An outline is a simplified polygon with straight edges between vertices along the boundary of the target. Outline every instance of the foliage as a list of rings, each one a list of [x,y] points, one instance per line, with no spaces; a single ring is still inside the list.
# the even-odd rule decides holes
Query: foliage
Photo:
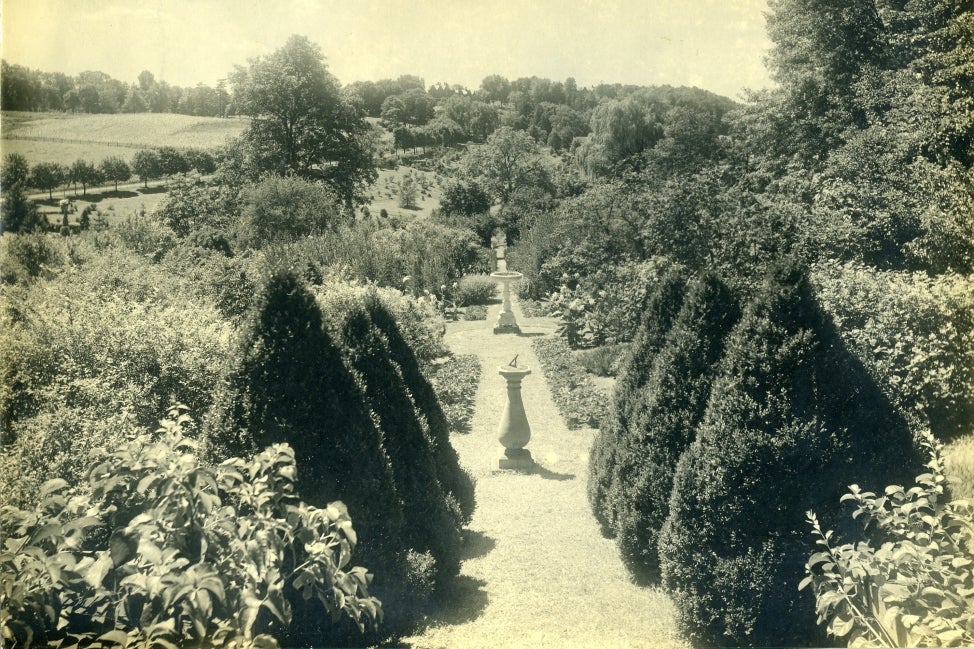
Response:
[[[45,190],[49,192],[49,199],[53,199],[52,191],[60,186],[65,182],[66,176],[66,169],[58,163],[54,162],[40,162],[31,167],[30,185],[43,191]]]
[[[341,94],[338,81],[327,71],[320,48],[302,36],[294,35],[279,49],[267,56],[252,60],[247,68],[238,66],[230,78],[238,111],[254,119],[241,136],[249,142],[255,155],[254,161],[258,169],[282,175],[321,176],[347,207],[363,201],[367,185],[375,180],[376,174],[371,147],[367,139],[368,125],[352,104]]]
[[[146,188],[148,181],[158,178],[162,173],[159,155],[155,149],[140,149],[134,155],[132,161],[132,169],[139,177],[143,182]]]
[[[343,351],[325,327],[324,315],[313,296],[293,272],[277,270],[266,280],[259,299],[244,327],[234,366],[221,390],[206,427],[215,459],[276,443],[288,443],[293,447],[302,479],[301,496],[311,504],[328,502],[340,495],[356,518],[361,556],[382,578],[375,581],[373,592],[384,602],[389,632],[399,631],[422,611],[430,592],[408,591],[408,567],[405,562],[402,496],[397,492],[394,469],[383,443],[383,434],[369,409],[362,378],[345,364],[350,350]],[[348,641],[347,634],[331,639],[330,645]]]
[[[615,498],[619,491],[616,453],[621,441],[628,437],[630,425],[653,366],[653,362],[663,345],[667,334],[681,307],[685,286],[685,279],[682,270],[673,266],[664,273],[648,298],[642,310],[640,327],[631,345],[629,354],[624,360],[605,418],[601,421],[591,449],[587,490],[589,502],[603,535],[612,536],[615,532],[615,522],[619,505]]]
[[[34,202],[28,198],[24,181],[3,186],[2,199],[0,199],[0,233],[12,233],[21,232],[26,233],[38,230],[43,230],[47,223],[45,218],[39,213]]]
[[[457,306],[483,305],[488,304],[495,298],[497,291],[497,282],[491,277],[484,275],[465,275],[459,279],[456,286],[448,293]]]
[[[479,214],[489,211],[492,202],[488,193],[475,181],[465,181],[453,180],[447,184],[444,189],[440,207],[441,212],[446,215],[472,215]]]
[[[382,447],[389,459],[396,492],[401,503],[403,520],[398,543],[419,553],[428,553],[433,559],[434,584],[443,585],[460,573],[460,515],[454,498],[448,499],[450,492],[440,478],[440,469],[459,471],[458,461],[454,451],[452,466],[441,466],[427,418],[419,409],[415,395],[408,387],[397,359],[404,362],[408,347],[398,346],[395,355],[390,348],[390,340],[374,325],[366,306],[360,304],[346,312],[326,314],[326,325],[334,332],[348,362],[361,382],[365,404],[382,432]],[[373,301],[373,311],[380,317],[385,316],[387,331],[394,321]],[[445,445],[449,445],[448,430],[446,434]]]
[[[241,210],[240,221],[237,227],[238,238],[247,246],[259,248],[271,242],[290,241],[319,234],[335,228],[342,219],[341,209],[334,193],[321,184],[294,176],[286,177],[268,175],[257,184],[244,187],[240,196]]]
[[[466,433],[470,432],[470,423],[474,413],[475,396],[482,370],[479,360],[472,353],[462,355],[451,355],[429,365],[426,371],[437,395],[448,423],[449,431]]]
[[[568,428],[574,430],[583,427],[593,427],[598,425],[605,413],[605,398],[576,360],[564,340],[552,336],[536,339],[532,344],[552,391],[552,397]]]
[[[131,169],[125,160],[117,156],[113,156],[103,159],[99,166],[100,171],[103,178],[114,183],[114,187],[116,192],[118,191],[118,183],[128,181],[131,177]]]
[[[97,447],[118,448],[133,429],[153,425],[153,415],[177,400],[203,413],[209,408],[228,353],[230,328],[210,304],[192,296],[192,286],[112,242],[112,247],[100,250],[89,244],[100,232],[60,241],[65,268],[26,287],[5,291],[2,317],[0,401],[4,448],[0,490],[9,503],[33,504],[40,481],[50,477],[64,478],[75,486],[81,481]]]
[[[862,361],[896,406],[908,415],[916,430],[930,428],[937,437],[946,440],[969,432],[974,411],[974,296],[969,278],[952,274],[931,277],[924,273],[881,271],[857,264],[823,263],[816,265],[812,278],[824,306],[833,316],[844,340]]]
[[[103,181],[103,176],[100,170],[92,163],[82,159],[78,159],[68,168],[68,181],[76,186],[80,182],[83,188],[83,194],[86,194],[87,185],[97,185]]]
[[[213,646],[277,646],[295,638],[316,637],[311,629],[293,628],[293,602],[311,601],[325,619],[351,618],[361,629],[378,624],[382,616],[381,604],[367,592],[371,577],[364,568],[348,565],[358,539],[344,504],[335,502],[320,510],[299,501],[295,491],[296,471],[293,451],[285,445],[274,445],[251,459],[231,458],[212,469],[198,462],[195,442],[185,435],[189,417],[173,412],[154,437],[145,433],[110,454],[89,472],[89,494],[72,496],[64,480],[49,480],[41,489],[39,505],[31,512],[5,506],[2,515],[5,548],[0,563],[8,587],[0,597],[4,641],[23,646],[94,641],[107,645],[178,646],[201,643]]]
[[[1,252],[0,256],[3,260],[0,278],[3,284],[28,283],[39,276],[45,271],[52,271],[63,263],[63,259],[58,249],[46,235],[27,233],[21,234],[7,233],[0,240]]]
[[[803,271],[792,263],[780,266],[749,305],[728,340],[696,438],[677,464],[669,506],[671,511],[658,541],[664,585],[675,603],[678,624],[691,640],[702,644],[811,645],[825,641],[812,622],[814,606],[796,588],[803,575],[804,542],[799,531],[806,511],[816,509],[828,526],[839,522],[838,500],[845,475],[859,475],[866,488],[877,488],[887,480],[908,476],[921,465],[909,427],[842,342],[835,328],[816,301]]]
[[[630,345],[626,343],[617,343],[579,351],[576,356],[579,363],[588,373],[602,377],[614,377],[619,374],[623,360],[630,352]]]
[[[485,144],[469,148],[467,152],[459,161],[459,175],[468,184],[474,184],[483,188],[492,199],[503,203],[507,201],[518,188],[529,186],[545,186],[548,182],[548,174],[543,163],[538,146],[527,133],[506,127],[502,127],[491,133]]]
[[[208,186],[204,183],[181,177],[171,182],[166,197],[153,214],[180,237],[188,237],[196,231],[208,227],[227,231],[236,211],[236,201],[231,191],[222,186]]]
[[[807,574],[798,589],[810,586],[815,595],[819,624],[826,624],[830,635],[852,646],[920,647],[931,646],[970,646],[974,641],[974,509],[968,501],[951,500],[942,453],[944,447],[929,434],[921,441],[930,455],[929,471],[916,477],[916,486],[909,489],[894,485],[885,488],[881,496],[851,484],[849,492],[840,499],[855,506],[852,516],[882,542],[835,545],[832,531],[824,532],[814,512],[807,513],[818,548],[809,558],[805,568]]]
[[[439,394],[422,370],[417,356],[407,341],[391,310],[381,301],[376,293],[371,293],[365,303],[371,321],[387,342],[390,360],[397,365],[408,393],[412,396],[419,416],[426,423],[438,480],[446,495],[449,509],[454,512],[460,523],[469,524],[476,506],[473,480],[460,465],[459,457],[450,441],[451,424]],[[466,389],[461,398],[472,401],[476,388],[476,381],[471,388],[469,377],[459,381],[453,389]],[[478,378],[479,370],[473,374]]]
[[[616,438],[612,486],[608,499],[615,504],[615,536],[624,563],[638,583],[659,581],[658,535],[667,518],[674,474],[678,460],[695,439],[696,431],[706,407],[716,366],[722,355],[724,341],[740,314],[737,302],[725,285],[711,273],[697,278],[689,284],[680,310],[656,356],[636,408],[632,411],[623,434]]]

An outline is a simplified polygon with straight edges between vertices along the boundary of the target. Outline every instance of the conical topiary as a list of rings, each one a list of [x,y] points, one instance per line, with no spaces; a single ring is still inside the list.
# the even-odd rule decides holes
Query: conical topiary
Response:
[[[459,574],[461,541],[458,521],[449,506],[446,494],[441,486],[425,421],[417,410],[397,365],[392,360],[388,342],[371,321],[364,305],[355,305],[346,313],[340,328],[342,344],[350,364],[361,378],[368,403],[383,432],[383,446],[390,459],[397,492],[401,498],[404,517],[402,532],[404,545],[420,553],[427,552],[434,558],[437,583],[441,583]]]
[[[393,316],[375,294],[367,296],[366,306],[370,318],[388,342],[390,358],[397,364],[407,388],[411,394],[419,411],[424,417],[427,423],[438,475],[442,487],[453,500],[458,513],[460,524],[469,524],[476,506],[473,480],[460,464],[459,457],[450,441],[450,427],[434,388],[422,373],[417,358],[403,336]]]
[[[665,336],[679,311],[685,289],[686,279],[681,267],[671,267],[662,276],[656,288],[648,295],[640,326],[622,370],[608,411],[594,440],[590,456],[587,490],[590,504],[604,536],[611,537],[615,529],[617,494],[616,449],[621,440],[627,437],[629,423],[652,366],[653,359],[662,346]]]
[[[839,515],[839,500],[853,480],[872,490],[909,478],[921,463],[909,429],[855,358],[847,351],[813,296],[804,273],[792,266],[779,269],[747,309],[727,341],[724,354],[696,440],[678,462],[667,520],[659,543],[663,580],[675,603],[679,625],[693,642],[705,645],[811,645],[826,642],[817,623],[813,596],[797,591],[807,556],[806,510],[818,511],[826,528],[836,528],[847,521]]]
[[[740,314],[737,301],[726,286],[712,273],[691,282],[679,313],[654,361],[639,406],[633,410],[629,434],[616,448],[619,494],[616,515],[616,538],[623,561],[638,583],[659,579],[658,535],[667,517],[674,472],[679,458],[692,442],[707,403],[714,372],[722,352],[724,341]]]
[[[403,625],[415,612],[405,612],[413,596],[404,590],[408,573],[402,536],[403,514],[393,478],[392,465],[382,445],[382,437],[369,412],[364,395],[323,326],[322,315],[314,297],[294,274],[284,271],[270,275],[243,333],[240,355],[207,425],[215,442],[214,457],[258,449],[274,443],[288,443],[294,448],[298,472],[298,487],[303,500],[320,508],[337,499],[347,503],[359,539],[355,559],[375,574],[372,592],[383,601],[386,614],[385,631]],[[319,644],[361,642],[365,639],[353,628],[335,628],[320,614],[295,601],[295,622],[291,640]]]

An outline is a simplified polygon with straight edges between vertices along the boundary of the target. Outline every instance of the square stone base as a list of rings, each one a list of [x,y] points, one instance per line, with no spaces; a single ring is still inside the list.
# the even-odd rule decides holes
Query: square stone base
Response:
[[[517,324],[510,325],[506,325],[496,324],[493,328],[493,334],[520,334],[521,330]]]
[[[507,449],[498,461],[498,469],[531,470],[535,467],[532,456],[527,449]]]

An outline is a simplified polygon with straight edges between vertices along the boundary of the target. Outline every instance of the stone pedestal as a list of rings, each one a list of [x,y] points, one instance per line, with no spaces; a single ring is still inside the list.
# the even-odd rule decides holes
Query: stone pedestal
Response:
[[[502,308],[493,329],[494,334],[510,333],[519,334],[520,330],[511,308],[510,287],[510,283],[524,277],[521,273],[512,271],[500,270],[491,274],[491,277],[499,280],[502,284]]]
[[[525,448],[530,439],[530,427],[524,409],[521,393],[521,380],[530,373],[530,369],[501,366],[498,369],[500,375],[507,381],[507,403],[503,412],[498,429],[498,438],[504,448],[504,452],[497,465],[501,469],[530,470],[535,466],[529,450]]]

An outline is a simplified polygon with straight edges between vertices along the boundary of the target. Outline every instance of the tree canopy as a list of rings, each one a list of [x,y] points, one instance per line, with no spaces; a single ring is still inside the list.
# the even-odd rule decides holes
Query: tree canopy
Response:
[[[291,36],[283,47],[268,56],[252,59],[247,67],[238,66],[230,78],[238,111],[254,119],[242,136],[253,146],[257,167],[283,175],[292,173],[305,177],[318,177],[327,181],[349,206],[364,199],[364,190],[377,176],[368,137],[369,128],[363,117],[341,93],[339,83],[327,70],[320,48],[303,36]]]

